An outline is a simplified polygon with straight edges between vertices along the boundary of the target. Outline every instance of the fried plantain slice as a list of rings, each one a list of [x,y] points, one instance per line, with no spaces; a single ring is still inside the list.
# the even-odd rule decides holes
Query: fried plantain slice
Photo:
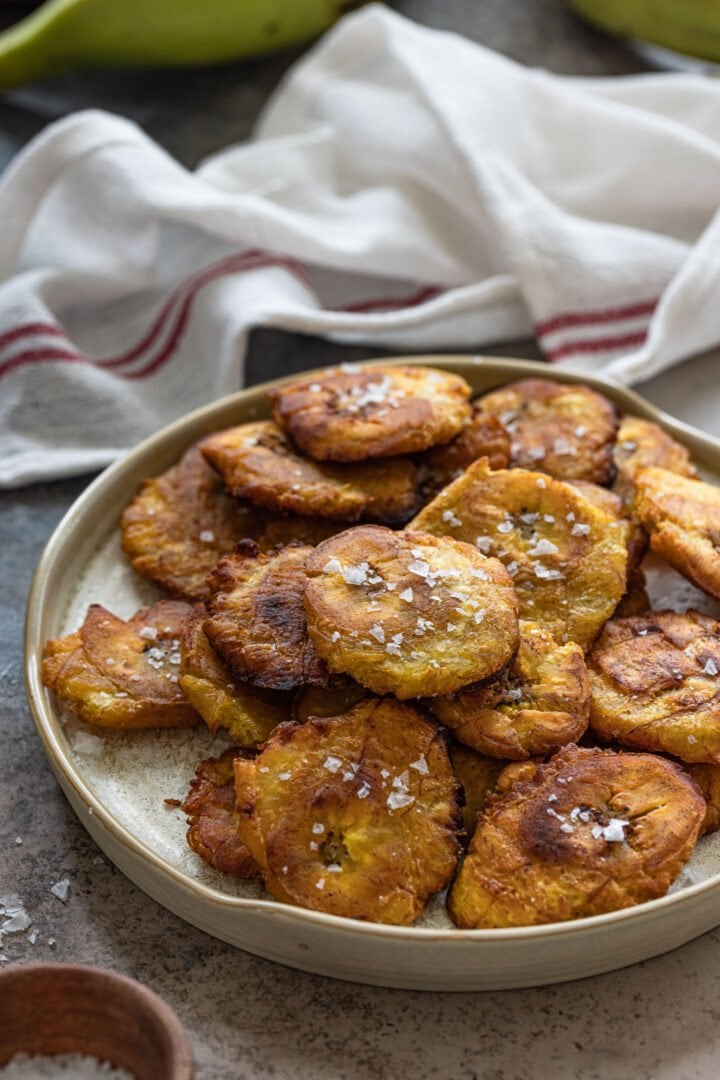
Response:
[[[573,642],[558,646],[550,633],[533,623],[521,621],[519,647],[511,662],[501,671],[482,683],[449,696],[429,699],[427,704],[437,719],[451,730],[457,739],[483,754],[502,759],[517,760],[546,755],[579,738],[587,728],[590,703],[590,687],[582,648]]]
[[[587,501],[573,486],[543,475],[521,469],[492,472],[483,458],[439,494],[407,527],[441,536],[454,536],[503,561],[511,574],[520,603],[520,616],[549,630],[558,642],[574,641],[587,648],[624,593],[628,555],[619,521]]]
[[[42,680],[71,711],[88,723],[114,729],[132,729],[192,726],[200,722],[200,716],[188,701],[179,685],[179,640],[186,620],[194,617],[196,608],[180,601],[163,600],[148,608],[141,608],[127,623],[98,604],[90,605],[81,629],[72,634],[46,643]]]
[[[239,837],[237,826],[238,817],[235,807],[235,787],[233,763],[236,757],[242,757],[243,751],[235,747],[227,749],[220,757],[203,760],[198,765],[187,796],[181,808],[188,817],[187,841],[191,849],[207,863],[219,871],[240,879],[261,879],[259,867]]]
[[[308,583],[305,594],[309,636],[332,671],[345,672],[377,694],[392,693],[401,700],[452,692],[498,670],[511,656],[517,644],[517,601],[509,574],[497,560],[486,559],[473,547],[457,541],[415,532],[394,532],[382,526],[365,526],[351,528],[319,545],[307,560]]]
[[[298,382],[279,387],[270,394],[275,422],[286,430],[299,447],[313,458],[320,461],[354,462],[421,451],[437,444],[445,444],[457,435],[470,418],[470,387],[462,377],[433,368],[402,366],[364,368],[353,365],[351,371],[346,367],[317,372]]]
[[[259,688],[249,685],[234,677],[225,667],[211,645],[203,629],[204,617],[199,613],[196,618],[188,621],[180,640],[180,685],[187,698],[213,733],[224,728],[238,745],[248,747],[265,740],[276,726],[290,718],[290,695],[286,692]]]
[[[207,594],[206,578],[221,557],[230,551],[243,538],[256,538],[263,526],[262,515],[257,509],[241,503],[227,495],[217,474],[207,463],[197,447],[193,446],[184,454],[179,463],[158,477],[146,480],[123,514],[121,524],[123,550],[137,573],[154,581],[175,595],[191,600],[204,599]]]
[[[304,594],[307,581],[306,562],[313,549],[305,545],[291,544],[277,552],[261,553],[257,545],[249,541],[240,543],[237,552],[222,559],[208,579],[211,595],[208,605],[211,617],[204,622],[204,630],[212,646],[233,675],[243,682],[268,689],[290,690],[305,684],[324,687],[330,684],[329,671],[308,636],[304,602]]]
[[[688,449],[677,442],[657,424],[639,417],[627,415],[621,418],[613,454],[616,473],[614,488],[626,505],[631,505],[634,494],[634,476],[641,469],[647,467],[659,467],[689,478],[697,477],[697,472],[691,461]]]
[[[606,398],[588,387],[564,385],[551,380],[530,378],[518,381],[479,398],[479,405],[501,421],[511,435],[511,465],[542,471],[560,480],[584,479],[599,484],[610,482],[613,472],[612,454],[617,424],[616,407]]]
[[[494,791],[497,779],[506,764],[494,758],[487,757],[450,738],[448,747],[451,763],[464,795],[464,804],[462,808],[462,815],[466,836],[471,837],[476,826],[479,813],[483,810],[489,794]]]
[[[424,502],[433,497],[444,487],[458,476],[473,462],[483,457],[487,458],[492,469],[506,468],[510,459],[510,436],[496,417],[475,406],[471,420],[453,440],[444,446],[438,446],[417,457],[419,469],[421,495]]]
[[[662,468],[648,467],[634,473],[635,492],[634,513],[649,533],[651,549],[670,564],[699,588],[715,597],[720,599],[720,490],[702,481],[691,479]]]
[[[349,679],[346,684],[326,689],[307,686],[298,690],[293,700],[292,709],[292,718],[299,723],[303,723],[313,717],[328,717],[340,715],[368,696],[370,691]]]
[[[720,766],[708,763],[697,763],[686,766],[686,770],[698,786],[706,802],[706,812],[701,835],[707,835],[720,830]]]
[[[686,762],[720,762],[720,624],[710,617],[693,610],[682,613],[667,610],[609,621],[588,657],[588,667],[592,692],[590,726],[600,738],[634,748],[670,753]]]
[[[420,914],[428,897],[448,885],[459,854],[457,788],[443,737],[436,727],[411,707],[389,699],[368,698],[340,716],[280,726],[255,761],[235,761],[239,833],[260,866],[268,891],[278,900],[340,916],[406,926]]]
[[[679,766],[654,755],[568,747],[538,769],[533,780],[516,783],[506,795],[491,796],[451,891],[448,906],[453,921],[461,928],[493,928],[544,924],[590,916],[633,906],[664,895],[692,852],[703,823],[706,805],[696,785]]]
[[[394,524],[402,523],[412,513],[417,501],[417,468],[410,459],[402,457],[344,465],[319,463],[300,454],[279,427],[271,421],[258,421],[216,433],[202,440],[199,445],[205,457],[220,474],[230,494],[247,499],[255,505],[279,512],[351,522],[364,517]]]

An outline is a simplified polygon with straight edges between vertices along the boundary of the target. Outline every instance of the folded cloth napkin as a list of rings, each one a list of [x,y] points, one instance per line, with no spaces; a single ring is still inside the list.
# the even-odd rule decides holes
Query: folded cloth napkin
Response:
[[[547,360],[636,382],[720,341],[720,83],[698,76],[655,75],[616,79],[577,79],[529,70],[460,37],[419,27],[378,4],[346,18],[295,66],[262,114],[254,139],[216,155],[191,174],[129,122],[100,112],[84,112],[55,123],[17,156],[0,186],[0,487],[102,467],[135,442],[195,406],[241,387],[247,330],[260,324],[408,351],[474,350],[496,341],[536,335]]]

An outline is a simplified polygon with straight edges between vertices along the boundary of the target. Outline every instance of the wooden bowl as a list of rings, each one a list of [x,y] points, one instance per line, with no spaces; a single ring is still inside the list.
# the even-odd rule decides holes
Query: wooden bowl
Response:
[[[92,1056],[128,1071],[138,1080],[192,1080],[193,1070],[190,1044],[182,1026],[175,1014],[158,996],[130,978],[97,967],[67,964],[35,964],[5,968],[0,974],[0,1068],[18,1053],[33,1055],[77,1054]]]

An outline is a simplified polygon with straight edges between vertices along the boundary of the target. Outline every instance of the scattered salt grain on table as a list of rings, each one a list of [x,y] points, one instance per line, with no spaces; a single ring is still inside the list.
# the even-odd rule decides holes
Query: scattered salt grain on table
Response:
[[[74,1080],[137,1080],[130,1072],[113,1066],[96,1058],[78,1054],[66,1054],[50,1056],[31,1056],[24,1054],[16,1054],[4,1067],[0,1068],[0,1079],[5,1080],[52,1080],[59,1077],[70,1078]]]
[[[60,900],[64,903],[67,901],[70,887],[70,882],[67,878],[59,881],[53,884],[50,891]]]

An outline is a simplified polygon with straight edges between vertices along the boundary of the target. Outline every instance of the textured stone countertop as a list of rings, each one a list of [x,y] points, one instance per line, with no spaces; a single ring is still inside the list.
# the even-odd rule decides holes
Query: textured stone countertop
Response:
[[[0,793],[0,893],[19,892],[38,934],[33,945],[28,933],[6,938],[2,950],[9,961],[59,960],[100,964],[130,974],[160,993],[176,1010],[192,1036],[199,1080],[390,1080],[398,1077],[494,1080],[710,1080],[717,1077],[720,1046],[720,932],[713,932],[669,955],[612,974],[562,986],[481,994],[418,993],[356,986],[296,972],[238,951],[182,922],[152,901],[103,858],[59,791],[33,729],[24,695],[21,668],[23,609],[32,572],[50,532],[90,477],[0,495],[0,711],[4,772]],[[192,74],[174,72],[72,77],[17,92],[0,101],[0,163],[50,120],[76,108],[101,106],[133,117],[187,164],[247,134],[261,104],[294,55]],[[634,53],[580,25],[556,0],[404,0],[394,6],[419,21],[463,32],[522,61],[573,74],[625,73],[644,69]],[[703,428],[720,433],[717,361],[706,357],[639,388],[653,401]],[[255,332],[249,366],[252,380],[336,358],[339,349],[281,333]],[[65,876],[72,884],[64,904],[49,889]],[[534,356],[533,345],[492,350]],[[349,359],[363,350],[342,350]]]

